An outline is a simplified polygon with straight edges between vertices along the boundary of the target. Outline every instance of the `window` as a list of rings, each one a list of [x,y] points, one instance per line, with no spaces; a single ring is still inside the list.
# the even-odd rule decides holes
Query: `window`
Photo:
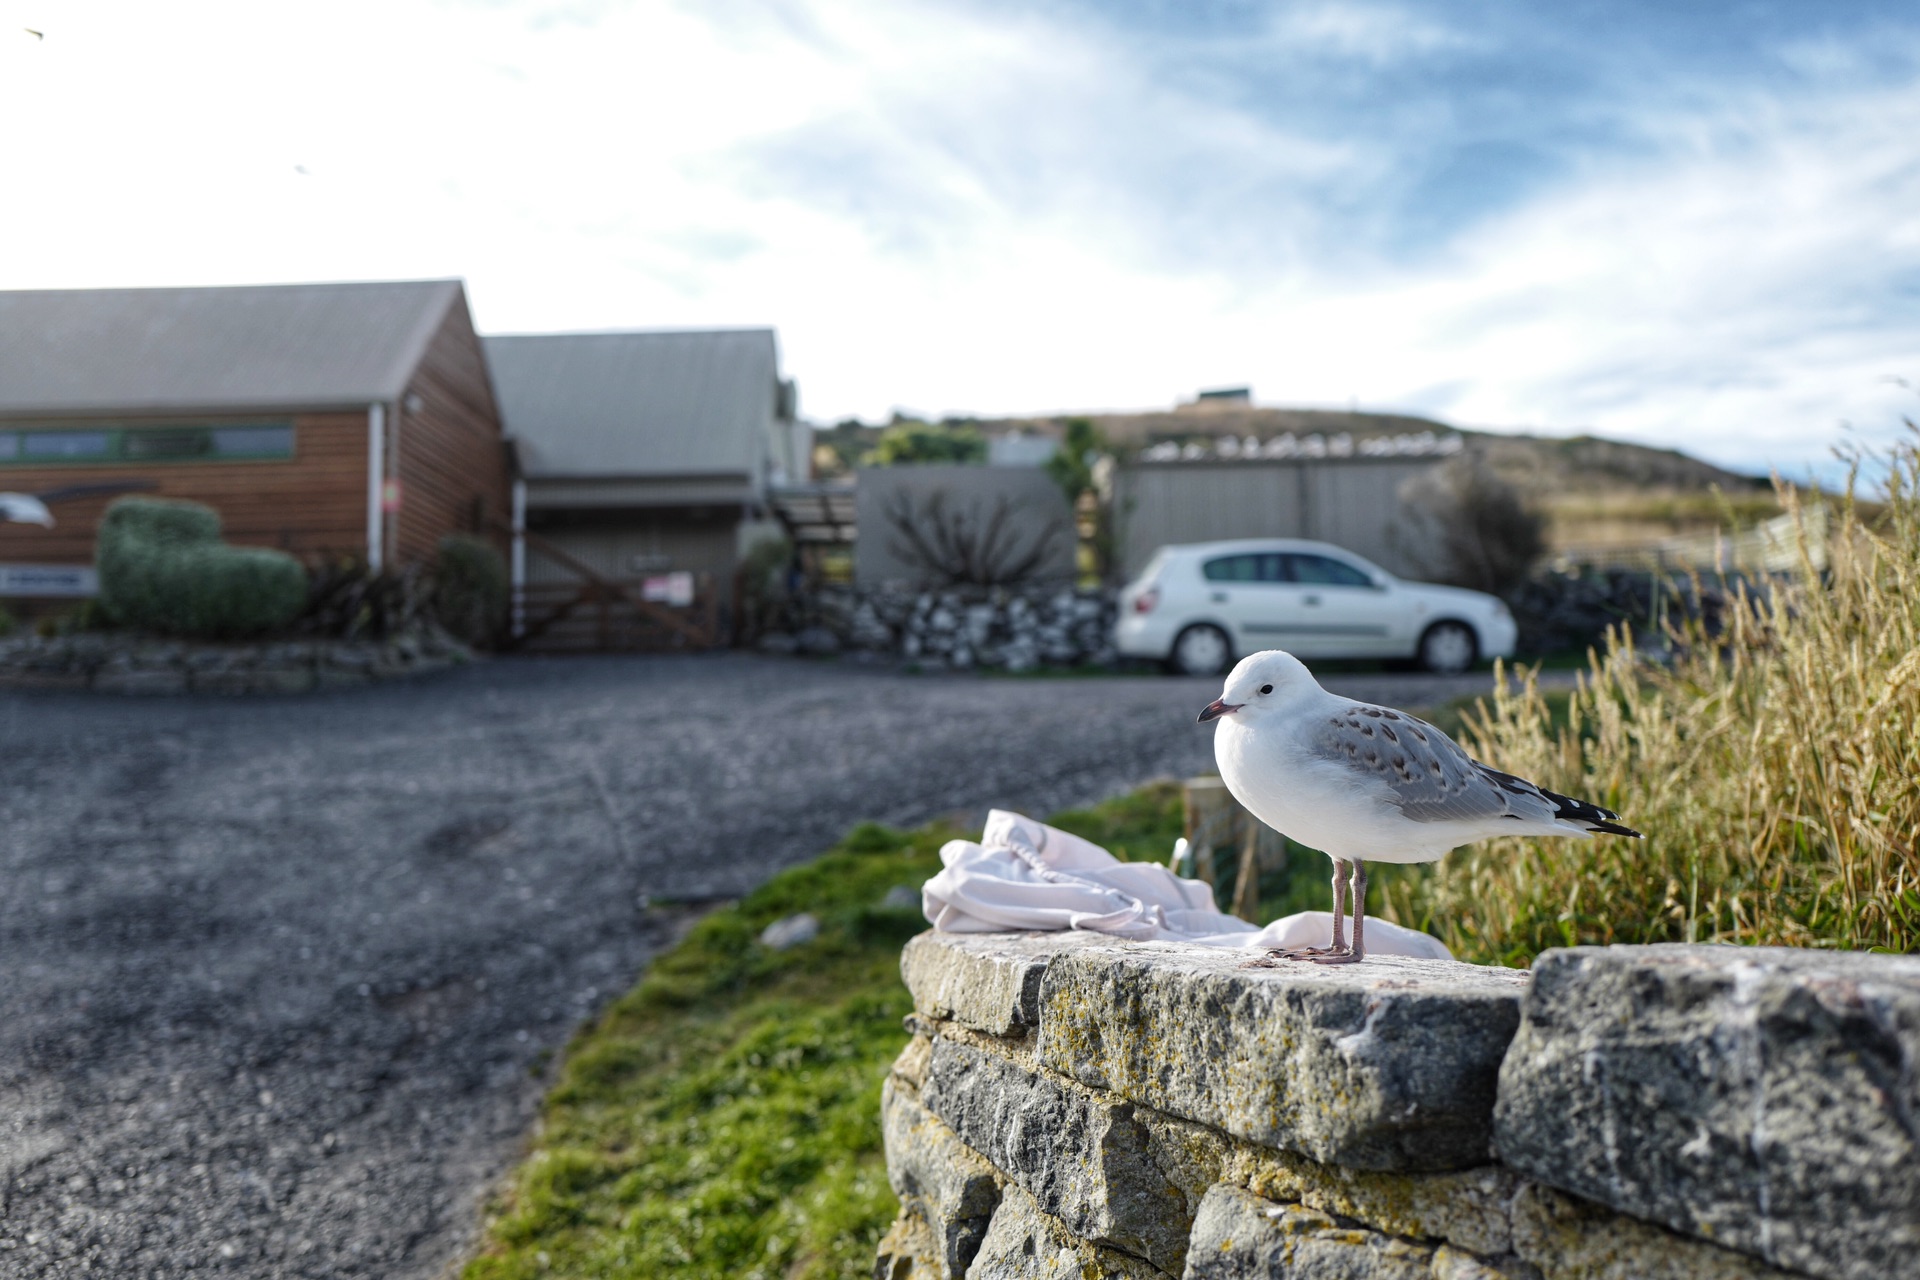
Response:
[[[1217,558],[1204,562],[1203,575],[1208,581],[1277,583],[1287,581],[1283,557],[1277,554],[1264,553],[1237,555]]]
[[[193,428],[131,431],[125,434],[123,455],[130,460],[146,460],[181,459],[203,457],[209,452],[210,433],[203,429]]]
[[[1364,587],[1371,587],[1375,585],[1371,577],[1352,565],[1324,556],[1294,554],[1287,557],[1290,562],[1293,581],[1302,583]]]
[[[111,457],[113,433],[101,431],[24,432],[20,438],[20,455],[24,460],[38,461],[95,460]]]
[[[125,462],[253,461],[287,459],[294,457],[294,427],[287,423],[188,424],[67,428],[42,428],[0,431],[0,465],[52,465]]]
[[[213,456],[223,458],[293,458],[293,427],[285,425],[265,426],[250,426],[216,428],[211,430]]]

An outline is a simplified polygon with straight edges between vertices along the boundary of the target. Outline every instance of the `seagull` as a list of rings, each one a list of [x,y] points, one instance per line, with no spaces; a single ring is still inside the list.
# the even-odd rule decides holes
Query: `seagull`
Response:
[[[1216,722],[1215,754],[1222,778],[1237,801],[1268,826],[1333,858],[1334,915],[1331,946],[1272,951],[1274,957],[1346,965],[1364,959],[1365,860],[1410,863],[1434,861],[1459,845],[1504,835],[1591,837],[1596,832],[1643,839],[1608,809],[1558,794],[1475,761],[1443,731],[1406,713],[1347,699],[1324,690],[1301,661],[1282,650],[1249,654],[1228,675],[1222,695],[1199,713],[1199,723]],[[1343,938],[1343,887],[1351,871],[1353,938],[1350,948]]]

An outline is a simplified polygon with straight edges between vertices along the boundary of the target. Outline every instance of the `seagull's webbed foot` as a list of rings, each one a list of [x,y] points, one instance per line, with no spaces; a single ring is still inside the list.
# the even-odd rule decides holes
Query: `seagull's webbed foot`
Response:
[[[1330,945],[1324,946],[1277,948],[1269,952],[1270,956],[1297,961],[1327,962],[1327,958],[1347,952],[1344,923],[1344,895],[1347,888],[1350,868],[1357,869],[1359,864],[1336,858],[1333,864],[1333,927]]]
[[[1349,863],[1335,861],[1335,924],[1334,945],[1329,948],[1309,948],[1295,954],[1293,958],[1305,959],[1322,965],[1341,965],[1359,963],[1365,958],[1364,938],[1366,878],[1363,862],[1357,859],[1350,862],[1353,922],[1351,947],[1344,945],[1341,935],[1341,873],[1349,868]]]

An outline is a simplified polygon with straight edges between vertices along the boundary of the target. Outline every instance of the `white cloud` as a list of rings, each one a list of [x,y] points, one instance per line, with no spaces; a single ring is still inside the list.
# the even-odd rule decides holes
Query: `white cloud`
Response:
[[[1277,9],[1268,27],[1269,37],[1282,51],[1328,53],[1381,67],[1437,52],[1475,48],[1484,42],[1457,29],[1435,22],[1413,10],[1397,6],[1348,2],[1290,5]]]
[[[0,38],[0,113],[15,125],[0,165],[0,288],[464,275],[485,329],[775,323],[811,414],[876,416],[901,403],[929,412],[1013,412],[1163,404],[1204,384],[1251,382],[1267,401],[1427,407],[1469,424],[1600,430],[1756,465],[1818,457],[1840,418],[1879,427],[1904,395],[1881,379],[1914,374],[1920,283],[1920,90],[1851,88],[1857,77],[1811,75],[1800,97],[1726,101],[1713,113],[1648,118],[1651,156],[1587,169],[1409,267],[1383,258],[1364,220],[1367,191],[1405,158],[1232,100],[1162,70],[1118,33],[1036,17],[988,19],[954,7],[873,4],[486,6],[362,0],[299,9],[243,3],[26,5],[46,40]],[[1381,43],[1390,11],[1328,4],[1281,22],[1278,38],[1405,58],[1454,38],[1438,27],[1404,23],[1399,46]]]

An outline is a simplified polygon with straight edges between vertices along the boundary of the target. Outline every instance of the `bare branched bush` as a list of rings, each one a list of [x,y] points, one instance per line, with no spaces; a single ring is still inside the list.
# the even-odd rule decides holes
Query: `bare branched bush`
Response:
[[[1030,580],[1045,562],[1061,529],[1047,522],[1023,536],[1018,522],[1013,521],[1014,507],[1005,495],[997,495],[983,514],[978,504],[955,503],[946,489],[935,489],[918,498],[898,489],[888,500],[883,512],[893,536],[889,544],[892,554],[914,569],[925,585],[937,587],[964,586],[1013,586]]]
[[[1394,534],[1399,550],[1417,564],[1424,577],[1505,597],[1523,583],[1546,549],[1544,517],[1526,506],[1517,490],[1493,472],[1479,455],[1466,453],[1402,486],[1403,521]]]
[[[1621,630],[1603,656],[1595,653],[1562,716],[1527,672],[1515,688],[1503,685],[1470,719],[1463,746],[1494,766],[1617,809],[1647,840],[1499,840],[1455,851],[1425,880],[1398,886],[1388,902],[1404,922],[1429,923],[1464,958],[1523,964],[1545,947],[1584,943],[1706,941],[1914,951],[1920,942],[1920,455],[1911,441],[1889,457],[1888,500],[1866,521],[1849,495],[1829,535],[1826,571],[1805,555],[1798,570],[1761,593],[1735,586],[1716,631],[1699,619],[1673,629],[1674,658],[1665,666],[1636,651]],[[1782,485],[1781,500],[1803,522],[1794,492]]]

